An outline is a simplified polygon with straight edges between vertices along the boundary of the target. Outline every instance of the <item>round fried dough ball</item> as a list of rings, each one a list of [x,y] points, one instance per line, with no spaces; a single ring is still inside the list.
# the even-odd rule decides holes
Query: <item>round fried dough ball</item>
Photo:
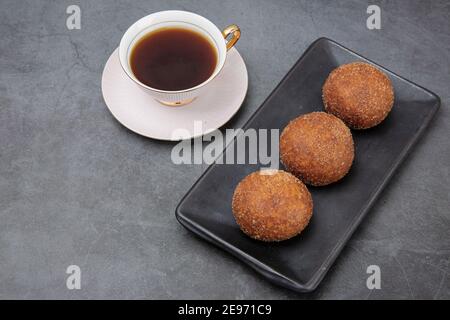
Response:
[[[352,135],[348,127],[339,119],[333,115],[322,112],[314,112],[297,117],[288,124],[283,131],[280,138],[280,152],[281,160],[289,172],[291,172],[305,183],[315,186],[323,186],[338,181],[346,175],[352,164],[354,157],[354,147]]]
[[[341,119],[350,127],[354,129],[366,129],[376,126],[384,120],[392,109],[394,101],[394,92],[392,84],[388,76],[377,68],[367,63],[359,62],[355,62],[340,66],[332,71],[325,82],[322,90],[324,107],[326,111],[333,114]]]
[[[291,238],[299,234],[308,224],[312,215],[313,209],[312,197],[304,184],[294,176],[282,170],[264,170],[255,172],[245,177],[237,186],[234,192],[232,203],[232,208],[233,214],[237,223],[245,234],[255,239],[265,241],[279,241]]]

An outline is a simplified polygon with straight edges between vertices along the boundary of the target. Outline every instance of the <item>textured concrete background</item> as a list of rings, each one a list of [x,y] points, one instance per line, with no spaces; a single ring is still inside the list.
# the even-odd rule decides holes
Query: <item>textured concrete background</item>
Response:
[[[450,5],[448,1],[370,1],[382,7],[382,30],[371,31],[366,28],[367,1],[197,1],[149,0],[131,1],[31,1],[1,0],[0,5],[0,298],[206,298],[320,298],[427,298],[450,299],[450,180],[450,86]],[[170,160],[171,143],[155,141],[138,136],[120,125],[108,112],[101,95],[100,82],[103,66],[128,26],[144,15],[164,9],[182,9],[196,12],[209,18],[221,28],[232,22],[239,24],[243,33],[237,47],[246,61],[249,73],[248,97],[241,110],[226,127],[240,127],[272,90],[312,41],[321,36],[327,36],[438,94],[442,100],[442,106],[431,126],[366,218],[316,292],[302,295],[275,287],[230,256],[195,237],[178,224],[173,214],[176,204],[206,167],[202,166],[176,166]],[[66,28],[66,6],[77,3],[82,9],[82,29],[70,31]],[[369,291],[366,287],[366,267],[371,264],[380,265],[382,273],[382,290]],[[66,267],[75,263],[82,268],[82,289],[70,291],[66,288]]]

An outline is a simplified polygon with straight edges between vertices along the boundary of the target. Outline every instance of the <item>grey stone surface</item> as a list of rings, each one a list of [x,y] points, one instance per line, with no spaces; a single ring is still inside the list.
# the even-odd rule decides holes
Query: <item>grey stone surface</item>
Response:
[[[214,1],[176,1],[172,0],[138,1],[28,1],[1,0],[0,5],[0,298],[60,298],[67,299],[126,298],[272,298],[276,299],[415,298],[450,299],[450,218],[449,214],[450,174],[450,5],[448,1],[371,1],[382,8],[382,29],[373,31],[366,29],[367,1],[270,1],[266,0]],[[249,95],[241,110],[226,127],[239,128],[262,102],[311,42],[321,36],[327,36],[438,94],[442,100],[442,106],[431,126],[364,221],[318,289],[312,294],[298,294],[273,286],[234,258],[195,237],[179,225],[173,215],[177,203],[206,167],[202,166],[176,166],[170,160],[171,143],[155,141],[138,136],[120,125],[109,113],[102,99],[100,83],[102,69],[111,52],[117,47],[122,34],[135,20],[149,13],[167,9],[184,9],[204,15],[221,27],[237,22],[242,29],[242,38],[237,47],[247,63],[249,74]],[[66,6],[77,3],[82,9],[82,29],[70,31],[66,28]],[[82,289],[69,291],[66,287],[66,267],[72,264],[80,265],[82,272]],[[382,289],[371,291],[366,288],[366,267],[372,264],[380,265],[382,273]]]

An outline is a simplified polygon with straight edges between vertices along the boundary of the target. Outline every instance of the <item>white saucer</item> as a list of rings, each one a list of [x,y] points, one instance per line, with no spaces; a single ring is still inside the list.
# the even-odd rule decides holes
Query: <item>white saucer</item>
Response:
[[[160,104],[135,84],[125,73],[120,65],[117,48],[108,60],[105,66],[102,77],[102,91],[105,102],[111,113],[123,125],[134,132],[147,137],[162,140],[180,141],[181,137],[173,137],[173,132],[177,129],[185,129],[186,135],[182,139],[188,139],[207,134],[224,125],[239,109],[245,97],[248,86],[248,76],[245,64],[241,56],[236,49],[232,48],[227,55],[227,59],[221,73],[211,82],[208,90],[188,105],[176,107],[165,106]],[[193,122],[197,122],[195,131]],[[200,127],[198,121],[202,121]]]

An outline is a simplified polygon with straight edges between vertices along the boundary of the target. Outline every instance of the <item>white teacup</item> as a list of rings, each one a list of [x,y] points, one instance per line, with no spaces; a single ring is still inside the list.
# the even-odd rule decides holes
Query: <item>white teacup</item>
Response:
[[[211,21],[199,15],[190,12],[173,10],[168,10],[151,14],[142,18],[129,27],[121,39],[119,49],[119,57],[122,67],[128,76],[138,85],[162,104],[170,106],[180,106],[191,102],[205,90],[208,88],[208,84],[220,73],[225,63],[227,52],[238,40],[240,36],[240,30],[238,26],[234,25],[230,25],[221,32]],[[209,78],[202,83],[194,87],[182,90],[174,91],[166,91],[150,87],[139,81],[133,73],[130,64],[130,56],[131,50],[138,41],[148,33],[158,29],[168,27],[183,27],[200,33],[209,39],[214,46],[218,57],[215,69]],[[225,40],[231,35],[230,41]]]

